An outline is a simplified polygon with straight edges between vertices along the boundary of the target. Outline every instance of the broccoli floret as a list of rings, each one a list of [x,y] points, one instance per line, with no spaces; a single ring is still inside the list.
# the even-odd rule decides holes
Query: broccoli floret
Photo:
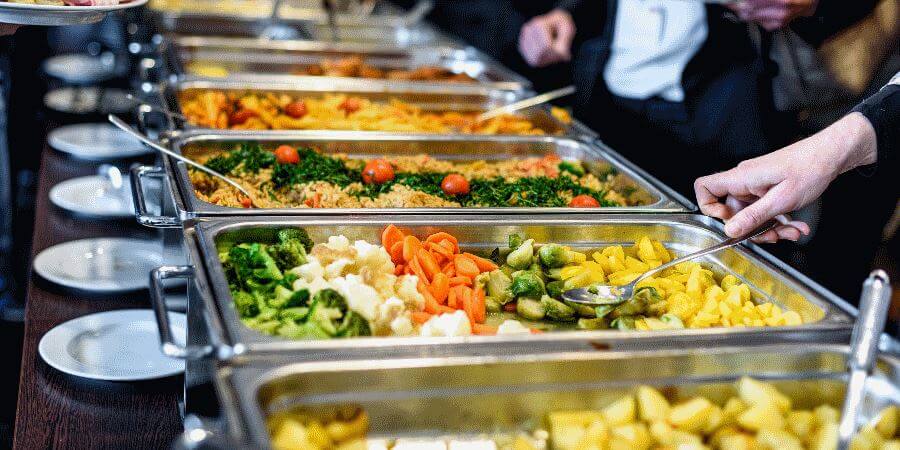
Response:
[[[346,314],[338,330],[338,336],[344,337],[371,336],[371,330],[368,321],[360,315],[352,311],[346,312]]]
[[[279,243],[294,242],[299,242],[303,245],[305,252],[310,252],[312,249],[314,244],[305,229],[300,228],[289,228],[285,229],[282,229],[277,232],[277,238]]]
[[[545,292],[545,288],[543,283],[539,277],[534,272],[528,271],[521,271],[516,274],[512,281],[510,288],[510,292],[516,297],[521,297],[540,298]]]
[[[237,291],[233,293],[236,310],[237,310],[240,318],[249,318],[256,317],[260,312],[259,306],[255,297],[252,295],[244,291]]]
[[[307,253],[313,245],[304,229],[282,229],[277,232],[277,243],[269,246],[267,250],[270,253],[280,269],[285,271],[301,265],[307,263]]]
[[[306,318],[310,311],[309,307],[292,307],[281,310],[280,316],[282,320],[289,320],[297,322],[301,322]]]
[[[269,292],[283,277],[275,261],[266,251],[265,246],[257,243],[252,244],[241,244],[230,249],[229,254],[229,260],[232,265],[236,278],[236,284],[241,285],[251,292]]]
[[[310,322],[299,324],[295,322],[289,321],[279,326],[275,334],[292,339],[327,339],[333,337],[328,332],[318,327],[316,323]]]

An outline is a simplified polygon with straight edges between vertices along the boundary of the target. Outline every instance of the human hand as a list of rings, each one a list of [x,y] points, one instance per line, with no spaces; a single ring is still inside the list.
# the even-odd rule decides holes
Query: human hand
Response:
[[[876,155],[874,130],[866,118],[857,112],[845,117],[821,132],[778,151],[740,163],[737,167],[724,172],[699,178],[694,185],[698,203],[703,213],[726,221],[725,230],[730,237],[741,236],[780,214],[791,212],[809,204],[821,195],[828,186],[839,174],[858,166],[875,163]],[[796,240],[811,232],[807,223],[796,221],[781,225],[757,238],[756,242],[774,242],[779,239]]]
[[[552,64],[571,60],[571,46],[575,35],[576,29],[574,21],[569,13],[562,9],[555,9],[546,14],[534,17],[523,26],[520,32],[518,44],[519,51],[527,63],[533,67],[544,67]]]
[[[741,20],[757,23],[768,31],[773,31],[784,27],[798,17],[811,15],[815,11],[817,4],[817,0],[742,0],[728,6],[737,13]]]

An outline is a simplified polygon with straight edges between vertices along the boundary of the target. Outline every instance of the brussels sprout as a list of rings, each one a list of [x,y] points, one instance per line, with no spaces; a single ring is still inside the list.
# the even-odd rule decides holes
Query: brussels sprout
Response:
[[[576,311],[577,315],[581,317],[595,317],[596,315],[595,308],[591,306],[577,303],[569,302],[564,301],[565,304]]]
[[[624,331],[629,330],[633,330],[636,328],[635,324],[635,320],[636,320],[634,316],[623,316],[615,319],[609,324],[613,328]]]
[[[546,295],[542,295],[540,302],[546,311],[546,314],[549,318],[560,321],[570,321],[576,319],[576,311],[564,303],[558,300],[556,300]]]
[[[523,238],[520,235],[516,234],[512,234],[508,236],[508,247],[511,249],[516,249],[521,246],[523,242]]]
[[[518,315],[528,320],[540,320],[544,318],[546,314],[546,311],[543,305],[540,301],[528,298],[520,298],[517,302],[517,308],[516,310]]]
[[[685,328],[684,324],[681,319],[677,316],[672,314],[663,314],[660,318],[661,321],[666,324],[675,329],[683,329]]]
[[[561,268],[572,261],[572,251],[558,244],[545,244],[539,249],[538,254],[541,264],[546,267],[551,268]]]
[[[513,272],[514,274],[517,270],[508,265],[504,264],[500,266],[499,270],[501,270],[507,277],[512,278]]]
[[[606,316],[610,313],[615,309],[615,305],[601,305],[594,308],[594,313],[597,318],[602,318]]]
[[[509,302],[513,299],[513,295],[511,291],[512,279],[499,269],[493,271],[488,274],[488,279],[486,285],[486,292],[488,296],[498,301],[501,305]]]
[[[485,303],[486,311],[490,313],[498,313],[502,311],[503,303],[500,301],[492,297],[485,297]]]
[[[616,309],[616,315],[621,316],[643,314],[648,312],[650,306],[663,301],[656,288],[646,286],[636,290],[633,296],[625,302],[620,305]]]
[[[515,275],[510,286],[510,291],[513,296],[518,297],[527,297],[538,298],[545,293],[545,288],[543,282],[535,273],[528,271],[521,271]]]
[[[546,284],[546,290],[548,295],[553,298],[560,298],[565,291],[564,286],[564,282],[559,280],[555,280]]]
[[[533,240],[529,239],[524,242],[507,256],[507,264],[515,269],[527,269],[532,263],[532,259],[534,255]]]
[[[609,329],[609,321],[604,318],[580,318],[577,323],[577,328],[586,330]]]
[[[562,268],[552,268],[544,271],[544,276],[549,279],[556,280],[562,280],[561,274]]]

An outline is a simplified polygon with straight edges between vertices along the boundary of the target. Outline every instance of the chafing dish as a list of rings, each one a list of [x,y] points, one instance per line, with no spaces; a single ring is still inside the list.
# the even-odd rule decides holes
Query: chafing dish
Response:
[[[273,148],[281,144],[318,148],[326,154],[343,153],[360,158],[369,158],[387,155],[406,155],[427,154],[439,159],[460,160],[502,160],[514,157],[544,156],[553,153],[564,159],[577,159],[584,162],[590,172],[600,175],[613,170],[619,174],[616,184],[622,189],[636,190],[632,197],[643,199],[643,206],[605,207],[591,212],[611,213],[632,212],[651,212],[655,213],[692,211],[693,204],[623,159],[596,146],[574,139],[551,137],[513,137],[491,136],[445,137],[433,135],[409,135],[338,132],[317,133],[299,132],[264,134],[241,132],[215,132],[189,131],[173,135],[169,143],[171,149],[189,157],[213,150],[232,148],[235,143],[254,141]],[[553,213],[584,214],[587,210],[576,208],[396,208],[385,209],[307,208],[251,209],[226,207],[211,204],[197,198],[185,164],[167,159],[163,168],[143,167],[131,171],[138,221],[149,226],[180,226],[182,221],[197,217],[232,216],[345,214],[349,215],[428,214],[453,212],[471,214],[511,213],[536,214]],[[142,179],[166,175],[172,184],[177,216],[156,216],[148,213],[144,207]]]
[[[530,89],[530,81],[512,72],[473,48],[439,47],[421,47],[403,48],[375,44],[341,43],[318,41],[261,41],[257,39],[198,36],[172,36],[167,51],[173,72],[182,75],[215,76],[248,79],[264,79],[271,75],[297,75],[294,82],[303,83],[308,81],[308,77],[302,75],[304,67],[349,57],[360,57],[366,64],[381,70],[411,70],[425,66],[441,67],[454,73],[465,74],[475,79],[477,83],[495,89],[521,91]],[[438,81],[421,81],[422,84],[446,84]]]
[[[561,331],[530,335],[471,336],[448,338],[365,338],[319,341],[295,341],[264,335],[243,325],[237,315],[217,251],[221,245],[244,239],[265,240],[273,238],[275,230],[285,227],[304,227],[315,242],[322,242],[332,235],[343,234],[352,240],[361,239],[376,243],[384,226],[392,223],[421,236],[442,229],[458,237],[462,247],[484,251],[504,244],[510,233],[522,233],[543,242],[557,242],[579,248],[592,248],[618,243],[629,244],[644,234],[662,242],[681,255],[725,239],[716,222],[701,216],[679,215],[607,215],[530,217],[507,216],[450,217],[446,216],[405,216],[372,218],[340,217],[226,219],[197,222],[195,229],[200,255],[192,255],[191,261],[203,261],[203,267],[167,267],[157,278],[191,276],[204,296],[207,310],[215,321],[210,325],[220,336],[221,345],[186,352],[173,342],[166,342],[163,350],[171,354],[206,353],[237,360],[246,355],[273,353],[299,360],[326,360],[393,355],[422,356],[426,355],[475,354],[496,355],[599,348],[618,350],[709,345],[747,345],[788,342],[842,342],[848,338],[852,324],[853,308],[809,279],[754,246],[733,248],[705,258],[704,262],[721,275],[732,274],[750,286],[755,298],[773,302],[786,309],[796,311],[807,323],[800,326],[763,328],[727,328],[693,329],[654,332],[584,331]],[[155,289],[154,304],[158,309],[164,306],[164,295]]]
[[[823,403],[840,408],[846,383],[845,374],[846,347],[834,345],[731,347],[702,350],[639,351],[622,353],[590,352],[522,356],[472,357],[354,361],[335,363],[297,363],[283,359],[272,359],[220,370],[216,381],[230,436],[252,448],[270,447],[266,417],[298,406],[311,411],[351,405],[362,408],[370,415],[369,439],[411,438],[427,440],[450,436],[460,439],[525,432],[539,428],[548,411],[598,409],[625,395],[639,384],[653,385],[682,399],[699,394],[719,399],[734,394],[733,383],[743,375],[769,381],[790,397],[797,408],[813,408]],[[866,420],[885,407],[900,402],[898,360],[886,355],[880,359],[877,373],[869,381],[862,411]]]

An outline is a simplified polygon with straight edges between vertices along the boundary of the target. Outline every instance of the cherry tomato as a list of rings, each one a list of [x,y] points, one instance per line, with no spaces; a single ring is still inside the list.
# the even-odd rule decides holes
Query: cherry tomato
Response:
[[[357,111],[362,107],[361,103],[359,99],[355,98],[346,98],[337,108],[344,111],[348,115]]]
[[[446,176],[441,183],[441,190],[448,195],[464,195],[469,193],[470,189],[469,183],[462,175],[453,173]]]
[[[252,202],[250,198],[248,197],[243,197],[240,199],[241,205],[245,208],[251,208],[252,204]]]
[[[368,162],[365,166],[362,173],[363,181],[367,184],[382,184],[390,181],[394,179],[394,170],[390,163],[389,163],[383,159],[376,159]]]
[[[293,118],[297,119],[301,118],[307,114],[307,108],[305,102],[301,100],[299,100],[288,104],[284,109],[285,114]]]
[[[577,208],[598,207],[601,205],[593,196],[583,194],[575,197],[571,200],[568,206]]]
[[[233,126],[236,125],[240,125],[244,123],[251,118],[257,116],[257,113],[254,111],[245,109],[241,109],[231,114],[229,118],[229,125]]]
[[[297,150],[291,146],[285,145],[281,145],[275,150],[276,161],[281,164],[297,164],[301,161]]]

